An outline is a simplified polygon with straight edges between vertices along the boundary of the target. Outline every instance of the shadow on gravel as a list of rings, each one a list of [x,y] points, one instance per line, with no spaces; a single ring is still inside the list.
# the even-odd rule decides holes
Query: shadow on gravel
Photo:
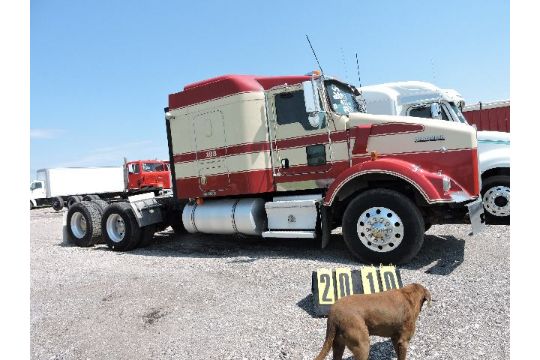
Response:
[[[310,239],[265,239],[258,237],[215,235],[191,234],[175,235],[171,230],[154,234],[154,243],[147,247],[136,249],[127,253],[120,252],[114,253],[119,256],[128,254],[145,256],[168,257],[233,258],[227,262],[233,264],[239,264],[252,263],[261,259],[301,259],[335,263],[346,266],[357,267],[363,265],[350,254],[340,234],[332,234],[330,243],[326,249],[320,249],[318,241]],[[448,275],[463,263],[464,255],[465,240],[453,236],[431,235],[426,235],[424,240],[423,247],[413,261],[399,267],[410,270],[418,270],[431,265],[425,272],[429,274],[442,275]],[[89,249],[97,251],[110,251],[104,244]],[[57,244],[63,247],[71,247],[75,245],[64,242]]]
[[[464,259],[465,240],[457,238],[453,236],[431,235],[426,235],[424,241],[423,246],[418,255],[414,258],[412,262],[401,266],[402,268],[410,270],[418,270],[427,266],[432,265],[424,272],[428,274],[447,275],[451,273],[463,263]]]
[[[233,264],[251,263],[261,259],[298,259],[315,260],[325,262],[332,262],[352,266],[360,265],[358,261],[350,254],[343,241],[341,235],[332,235],[331,242],[325,250],[320,249],[318,242],[311,239],[265,239],[258,237],[191,234],[177,235],[168,231],[155,234],[153,244],[147,247],[133,250],[129,254],[146,256],[195,257],[206,258],[210,257],[223,258],[234,258],[227,262]],[[104,247],[95,247],[96,251]]]
[[[307,313],[313,318],[318,318],[320,317],[316,316],[315,310],[313,304],[312,294],[308,294],[308,295],[298,302],[297,303],[296,305]]]

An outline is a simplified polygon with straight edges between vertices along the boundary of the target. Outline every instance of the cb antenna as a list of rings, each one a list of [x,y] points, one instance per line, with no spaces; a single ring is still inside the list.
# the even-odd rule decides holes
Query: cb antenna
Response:
[[[306,37],[311,49],[316,60],[320,70],[321,70],[321,74],[325,73],[324,72],[321,66],[317,56],[313,47],[307,34],[306,33]]]
[[[360,72],[359,67],[358,55],[356,52],[355,56],[356,54],[356,59],[357,71],[359,83],[359,87],[363,86],[361,84]]]
[[[362,88],[360,74],[358,57],[358,53],[356,53],[356,60],[358,77],[359,85],[358,89],[357,89],[359,93],[359,98],[360,112],[366,113],[367,111],[367,106],[366,101],[362,93],[361,86]]]

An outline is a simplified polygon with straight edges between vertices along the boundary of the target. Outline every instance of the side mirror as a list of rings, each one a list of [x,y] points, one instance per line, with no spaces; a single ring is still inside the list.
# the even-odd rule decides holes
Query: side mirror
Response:
[[[432,103],[430,106],[431,113],[431,117],[434,119],[438,119],[440,120],[442,119],[441,112],[441,107],[439,103]]]
[[[319,96],[317,89],[312,81],[306,81],[302,83],[303,87],[305,107],[308,114],[321,112]]]

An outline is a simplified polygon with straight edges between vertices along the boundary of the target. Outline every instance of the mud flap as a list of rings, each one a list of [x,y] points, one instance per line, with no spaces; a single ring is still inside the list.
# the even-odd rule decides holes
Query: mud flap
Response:
[[[483,203],[481,198],[478,199],[466,205],[467,206],[470,220],[472,229],[471,235],[475,235],[483,231],[485,228],[486,223],[485,218]]]
[[[329,244],[331,233],[331,231],[329,223],[329,219],[330,209],[321,204],[320,208],[321,222],[321,249],[323,249]]]

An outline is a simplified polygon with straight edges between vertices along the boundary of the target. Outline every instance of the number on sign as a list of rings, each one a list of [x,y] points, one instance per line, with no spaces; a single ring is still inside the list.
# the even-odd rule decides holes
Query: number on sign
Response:
[[[337,298],[339,299],[345,296],[353,295],[353,287],[351,270],[347,268],[336,268],[336,274]]]
[[[319,303],[329,305],[333,304],[335,301],[334,289],[334,285],[331,271],[326,269],[320,269],[317,273],[317,277],[319,293]]]
[[[368,267],[362,267],[361,272],[363,291],[364,294],[370,294],[375,293],[380,291],[376,268],[372,266]]]
[[[395,266],[380,266],[380,267],[379,271],[381,275],[383,291],[400,288],[400,286],[397,275]]]

